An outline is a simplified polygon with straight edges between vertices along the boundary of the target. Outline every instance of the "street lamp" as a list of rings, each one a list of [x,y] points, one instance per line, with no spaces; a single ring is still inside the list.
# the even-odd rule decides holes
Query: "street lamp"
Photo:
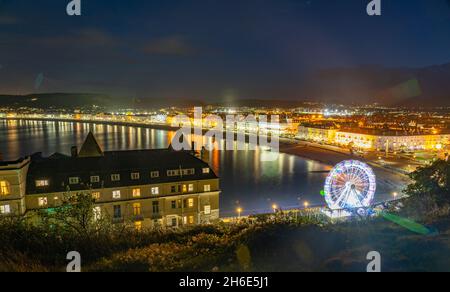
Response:
[[[397,198],[398,197],[398,193],[396,192],[394,192],[393,195],[394,198]]]
[[[238,218],[240,219],[241,218],[241,214],[243,210],[241,209],[243,208],[238,207],[240,208],[236,208],[238,209],[236,210],[238,214]]]
[[[276,212],[278,208],[278,207],[275,203],[274,205],[273,203],[272,208],[274,212],[275,214]]]
[[[304,202],[304,206],[306,210],[309,206],[309,202],[305,201],[307,202]]]

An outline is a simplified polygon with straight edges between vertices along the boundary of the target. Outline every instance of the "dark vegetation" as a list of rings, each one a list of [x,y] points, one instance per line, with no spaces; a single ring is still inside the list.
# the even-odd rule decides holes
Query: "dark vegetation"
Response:
[[[89,196],[80,194],[70,198],[59,208],[50,212],[29,215],[25,218],[2,218],[0,224],[0,271],[65,271],[67,252],[76,250],[82,255],[82,271],[356,271],[361,272],[366,270],[367,263],[366,256],[369,251],[378,251],[382,256],[383,271],[450,271],[450,194],[449,190],[450,166],[447,161],[437,161],[432,165],[420,169],[411,175],[414,181],[405,191],[410,197],[390,207],[389,212],[425,225],[431,232],[427,235],[417,234],[404,227],[380,217],[360,219],[344,222],[331,222],[320,216],[313,215],[301,217],[285,214],[259,216],[253,221],[243,221],[238,224],[219,224],[211,226],[202,226],[180,230],[149,230],[135,231],[131,226],[109,224],[109,218],[94,219],[92,211],[93,202]]]

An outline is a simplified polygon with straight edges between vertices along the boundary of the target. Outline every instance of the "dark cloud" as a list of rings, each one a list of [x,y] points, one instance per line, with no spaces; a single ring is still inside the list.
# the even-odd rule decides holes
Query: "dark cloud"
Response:
[[[191,45],[184,37],[180,36],[170,36],[150,41],[146,44],[145,44],[142,51],[147,54],[160,55],[182,56],[186,56],[194,54],[195,52],[194,48]]]
[[[9,25],[18,24],[20,22],[19,18],[12,16],[4,15],[0,15],[0,25]]]

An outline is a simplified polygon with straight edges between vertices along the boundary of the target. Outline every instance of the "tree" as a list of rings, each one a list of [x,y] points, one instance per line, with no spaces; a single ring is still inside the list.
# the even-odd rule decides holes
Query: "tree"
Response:
[[[41,212],[41,217],[46,224],[56,224],[65,229],[71,229],[71,231],[75,231],[78,235],[84,236],[88,236],[94,233],[105,230],[107,226],[110,226],[110,220],[101,215],[95,207],[95,201],[90,193],[79,193],[75,194],[67,194],[64,198],[61,205],[55,208],[47,210]]]
[[[418,213],[422,215],[431,216],[445,213],[449,210],[450,202],[450,162],[443,160],[438,160],[428,166],[419,168],[414,172],[409,175],[414,182],[407,187],[405,193],[410,196],[406,203],[406,208],[411,212]]]

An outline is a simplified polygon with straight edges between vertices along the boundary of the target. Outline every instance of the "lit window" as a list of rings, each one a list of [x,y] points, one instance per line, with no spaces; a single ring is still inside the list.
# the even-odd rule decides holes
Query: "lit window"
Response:
[[[210,192],[211,190],[211,185],[204,185],[204,192]]]
[[[47,197],[42,197],[38,198],[38,204],[40,207],[44,207],[48,205],[48,201]]]
[[[190,192],[194,192],[194,185],[193,184],[189,184],[188,187],[188,191]]]
[[[142,196],[141,195],[141,189],[137,188],[139,189],[133,189],[133,196],[134,198]]]
[[[70,177],[69,180],[69,184],[72,185],[79,184],[79,177]]]
[[[4,215],[5,214],[10,214],[11,212],[10,205],[4,205],[0,206],[0,214]]]
[[[190,198],[192,199],[188,199],[188,206],[189,208],[193,208],[194,206],[194,199]]]
[[[183,169],[182,172],[183,175],[194,175],[195,173],[195,169]]]
[[[159,187],[152,187],[151,190],[151,194],[154,195],[159,195]]]
[[[158,178],[159,176],[159,171],[155,171],[151,172],[151,178]]]
[[[134,180],[139,180],[140,178],[140,173],[132,173],[131,175],[131,179]]]
[[[189,224],[194,224],[194,216],[189,216]]]
[[[111,177],[111,181],[115,182],[120,181],[120,174],[112,174]]]
[[[137,216],[141,215],[141,204],[139,203],[134,203],[133,206],[133,213],[136,217]]]
[[[98,176],[91,176],[90,178],[90,182],[93,183],[99,183],[100,181],[100,177]]]
[[[113,194],[113,199],[120,199],[121,197],[121,191],[119,190],[114,190],[112,196]]]
[[[93,210],[94,220],[97,221],[101,219],[101,207],[94,207]]]
[[[44,187],[49,186],[49,181],[47,180],[38,180],[35,183],[37,188],[38,187]]]
[[[99,200],[101,195],[100,192],[92,192],[92,198],[95,200]]]
[[[211,213],[211,206],[209,205],[205,205],[204,208],[204,214],[206,215],[210,215]]]
[[[1,196],[5,196],[10,195],[10,186],[9,182],[5,181],[0,181],[0,194]]]
[[[209,174],[210,173],[210,169],[208,168],[203,168],[202,172],[204,173],[202,174]]]
[[[183,193],[186,193],[187,191],[187,185],[183,185]]]
[[[179,176],[180,174],[180,170],[168,170],[167,172],[167,176],[171,177],[175,176]]]
[[[135,229],[138,233],[139,232],[142,230],[142,222],[140,221],[138,221],[134,223]]]

